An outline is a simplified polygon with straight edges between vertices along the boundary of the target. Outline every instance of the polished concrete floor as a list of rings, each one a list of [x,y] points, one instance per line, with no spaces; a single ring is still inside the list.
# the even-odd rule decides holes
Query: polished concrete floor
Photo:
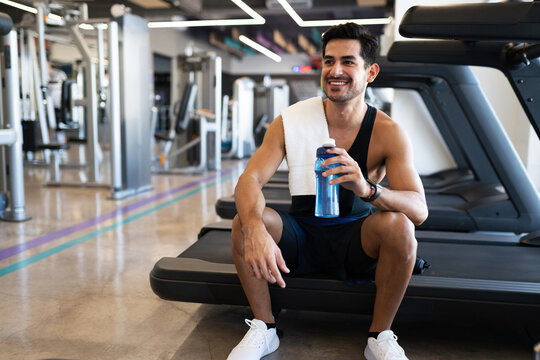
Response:
[[[50,175],[47,167],[25,166],[26,209],[31,220],[20,223],[0,222],[0,359],[167,359],[184,360],[223,359],[242,337],[247,328],[242,320],[250,314],[246,307],[206,305],[163,301],[153,294],[149,284],[149,273],[156,261],[165,256],[175,256],[194,242],[199,229],[205,224],[219,220],[214,211],[214,204],[219,197],[230,195],[244,164],[238,161],[225,161],[222,173],[211,172],[198,176],[152,175],[152,190],[123,200],[111,200],[107,189],[77,188],[52,188],[43,186]],[[396,319],[394,329],[411,359],[533,359],[532,345],[540,339],[540,319],[517,319],[508,314],[503,318],[497,313],[481,317],[470,314],[411,313],[401,312]],[[280,349],[266,359],[362,359],[370,316],[285,310],[279,316],[279,325],[284,331]],[[83,175],[80,169],[64,169],[64,179],[73,179]]]

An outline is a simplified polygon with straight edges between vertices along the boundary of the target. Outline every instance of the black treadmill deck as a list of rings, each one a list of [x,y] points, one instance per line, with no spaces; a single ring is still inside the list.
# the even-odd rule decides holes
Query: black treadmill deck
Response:
[[[419,237],[418,255],[429,262],[433,266],[422,275],[413,275],[404,299],[404,304],[423,306],[436,303],[454,306],[477,304],[481,308],[491,305],[524,308],[540,314],[540,248],[519,246],[517,242],[493,241],[486,244],[447,243],[428,237]],[[198,241],[176,258],[163,258],[155,266],[150,275],[152,288],[157,295],[167,300],[220,304],[247,305],[232,259],[230,247],[230,232],[225,224],[221,229],[205,229]],[[269,286],[274,303],[278,308],[371,313],[376,286],[370,281],[348,282],[322,275],[286,277],[287,288],[282,289],[275,285]]]

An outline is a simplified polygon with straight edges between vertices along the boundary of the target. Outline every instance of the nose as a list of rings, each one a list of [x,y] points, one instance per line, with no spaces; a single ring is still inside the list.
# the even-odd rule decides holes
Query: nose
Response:
[[[337,62],[333,64],[329,72],[329,75],[332,76],[339,76],[343,74],[343,69],[340,63]]]

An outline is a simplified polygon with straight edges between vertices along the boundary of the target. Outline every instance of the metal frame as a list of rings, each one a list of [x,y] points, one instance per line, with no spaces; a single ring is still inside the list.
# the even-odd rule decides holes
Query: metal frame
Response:
[[[529,223],[522,226],[530,231],[539,230],[533,228],[539,226],[540,198],[523,165],[501,125],[490,106],[478,106],[477,98],[481,95],[465,83],[455,88],[456,95],[469,100],[464,109],[468,113],[475,114],[476,121],[471,123],[485,153],[489,158],[491,165],[512,201],[519,210],[521,217],[529,217]],[[473,65],[493,67],[504,71],[510,81],[515,83],[517,88],[520,78],[515,79],[510,75],[515,75],[515,70],[503,70],[514,67],[501,64],[501,53],[505,47],[504,43],[496,42],[480,42],[470,46],[460,41],[407,41],[394,43],[388,54],[388,59],[392,61],[409,62],[429,62],[430,64]],[[528,112],[530,122],[537,129],[540,124],[540,115],[537,119],[532,112]],[[505,225],[502,218],[499,225]],[[516,93],[520,98],[522,94]]]
[[[17,33],[13,30],[3,37],[4,59],[3,63],[4,79],[4,98],[5,102],[2,103],[3,115],[3,125],[0,131],[0,145],[7,145],[8,161],[10,168],[9,181],[10,205],[9,209],[0,214],[0,219],[8,221],[25,221],[31,219],[26,215],[25,206],[25,196],[23,166],[22,140],[21,111],[19,92],[19,64],[17,40]],[[4,166],[1,166],[2,172],[1,177],[5,178]],[[3,151],[0,157],[0,162],[4,162]]]
[[[223,158],[235,158],[240,159],[251,156],[251,152],[255,150],[255,143],[253,135],[254,109],[254,92],[255,82],[251,79],[247,77],[242,77],[234,81],[233,86],[233,92],[230,121],[230,139],[231,145],[230,150],[223,154]],[[222,129],[222,135],[228,131]],[[226,128],[226,123],[224,120],[223,127]]]

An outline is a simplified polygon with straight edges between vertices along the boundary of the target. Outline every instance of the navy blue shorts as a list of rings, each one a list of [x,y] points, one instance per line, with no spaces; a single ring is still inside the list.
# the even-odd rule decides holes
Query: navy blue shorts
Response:
[[[298,217],[293,216],[285,212],[278,211],[283,223],[283,230],[281,238],[278,244],[291,275],[318,274],[325,274],[332,275],[344,280],[365,279],[372,279],[377,261],[366,254],[361,246],[361,228],[365,218],[342,223],[327,225],[317,225],[317,219]]]

